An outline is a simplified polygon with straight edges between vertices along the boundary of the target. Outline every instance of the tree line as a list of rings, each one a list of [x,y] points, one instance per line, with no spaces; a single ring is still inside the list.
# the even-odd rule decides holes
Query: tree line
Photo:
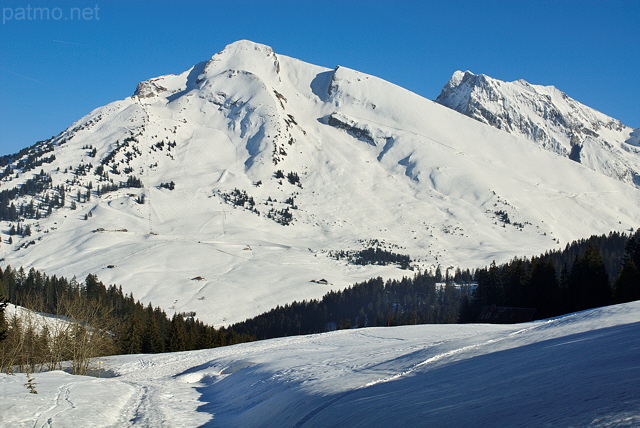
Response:
[[[197,320],[194,313],[174,314],[171,318],[161,309],[150,304],[144,305],[114,285],[106,286],[94,275],[89,275],[82,281],[47,275],[32,269],[0,269],[0,290],[9,302],[38,311],[61,316],[65,323],[42,323],[32,316],[0,317],[0,369],[6,371],[60,368],[60,361],[71,361],[74,373],[86,373],[91,357],[110,354],[170,352],[216,347],[254,340],[329,331],[335,329],[434,323],[476,322],[483,307],[491,305],[536,308],[536,318],[544,318],[605,305],[640,299],[640,231],[630,236],[614,233],[573,242],[560,251],[552,251],[531,259],[517,258],[500,265],[494,263],[473,273],[457,269],[453,276],[436,269],[435,273],[421,271],[398,280],[369,279],[341,291],[328,292],[323,298],[290,303],[226,328],[216,329]],[[4,300],[0,299],[0,316],[5,308]],[[467,285],[472,276],[476,287]]]
[[[475,322],[483,307],[492,305],[506,307],[536,308],[535,319],[541,319],[615,303],[622,303],[640,299],[640,230],[631,236],[618,233],[593,237],[568,244],[563,251],[552,251],[531,259],[523,258],[515,258],[507,263],[499,265],[493,263],[488,267],[476,271],[477,287],[471,297],[464,300],[460,312],[460,322]]]
[[[377,247],[369,247],[364,249],[356,251],[345,251],[343,250],[330,252],[330,255],[337,260],[345,260],[356,265],[386,265],[395,264],[399,265],[401,269],[411,269],[411,258],[407,255],[396,253]]]
[[[307,300],[279,306],[268,312],[230,327],[235,333],[253,336],[259,340],[286,336],[324,332],[337,329],[434,323],[457,323],[459,308],[463,297],[468,294],[467,287],[455,286],[451,282],[445,285],[438,282],[439,278],[429,272],[420,272],[411,277],[405,277],[399,280],[384,280],[380,277],[359,283],[341,291],[331,291],[321,299]]]
[[[28,311],[21,316],[16,312],[8,319],[0,318],[0,333],[4,332],[4,339],[0,344],[0,371],[27,370],[32,371],[59,368],[62,361],[71,361],[73,373],[86,374],[90,359],[97,356],[116,354],[173,352],[217,347],[254,340],[251,336],[238,334],[230,329],[217,329],[196,319],[194,313],[174,314],[170,319],[165,312],[149,303],[145,306],[130,294],[124,294],[121,288],[114,285],[106,286],[94,275],[88,275],[83,282],[55,276],[49,276],[33,269],[26,272],[22,268],[15,270],[9,266],[0,271],[0,288],[9,302],[36,311],[60,316],[63,321],[48,322]]]

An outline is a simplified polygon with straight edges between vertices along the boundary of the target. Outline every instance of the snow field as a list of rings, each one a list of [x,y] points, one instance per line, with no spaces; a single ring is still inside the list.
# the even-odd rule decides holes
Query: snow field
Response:
[[[24,375],[1,375],[0,424],[7,426],[68,426],[69,421],[84,421],[89,426],[346,426],[426,425],[431,426],[633,426],[640,423],[640,397],[636,394],[640,385],[640,341],[637,334],[640,323],[640,301],[626,304],[594,309],[553,319],[517,325],[431,325],[345,330],[331,333],[275,339],[215,349],[167,354],[104,357],[104,367],[117,373],[117,378],[101,379],[73,376],[60,372],[35,374],[39,395],[27,394]]]

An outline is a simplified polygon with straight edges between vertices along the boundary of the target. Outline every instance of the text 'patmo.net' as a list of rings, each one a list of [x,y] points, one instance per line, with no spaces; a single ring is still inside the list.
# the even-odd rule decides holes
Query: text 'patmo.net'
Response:
[[[2,7],[2,23],[6,24],[10,22],[54,21],[96,21],[100,20],[99,12],[100,8],[96,5],[92,7],[70,7],[66,8],[56,7],[32,7],[28,5],[25,7]]]

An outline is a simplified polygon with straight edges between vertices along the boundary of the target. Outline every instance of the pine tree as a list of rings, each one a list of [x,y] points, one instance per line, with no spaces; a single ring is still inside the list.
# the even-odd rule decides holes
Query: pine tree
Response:
[[[137,354],[142,352],[143,342],[143,327],[137,314],[131,314],[120,339],[120,347],[123,353],[132,354]]]
[[[640,271],[634,261],[631,260],[624,264],[616,281],[614,287],[614,294],[613,299],[615,303],[623,303],[638,300],[640,300]]]
[[[460,306],[459,314],[458,319],[458,323],[471,323],[477,320],[477,316],[474,312],[468,296],[465,295]]]
[[[575,260],[568,278],[568,283],[569,303],[572,311],[577,311],[607,305],[611,303],[611,290],[608,277],[602,256],[599,249],[591,242],[583,255]]]
[[[0,342],[4,341],[7,337],[7,324],[5,316],[5,310],[8,304],[8,302],[4,295],[0,295]],[[2,283],[0,281],[0,291],[2,287]]]
[[[504,304],[504,290],[499,268],[496,265],[494,260],[488,269],[478,270],[477,277],[478,285],[474,293],[474,298],[480,306],[493,305],[500,306]]]
[[[147,353],[158,353],[165,352],[165,344],[156,318],[153,313],[153,310],[147,310],[147,318],[148,318],[143,336],[142,352]]]
[[[536,260],[532,264],[531,272],[528,281],[529,284],[527,288],[531,291],[530,299],[527,303],[527,307],[537,308],[536,318],[546,318],[558,314],[559,290],[559,285],[554,266],[550,261]]]
[[[531,295],[535,293],[535,290],[531,290],[530,284],[526,280],[526,265],[523,259],[514,258],[508,265],[504,266],[502,273],[506,304],[509,306],[520,307],[533,307],[531,301]]]
[[[630,238],[625,247],[625,253],[623,257],[623,263],[614,285],[613,296],[614,303],[621,303],[640,300],[640,230]]]
[[[34,378],[33,378],[32,374],[28,369],[26,372],[27,381],[24,385],[28,390],[30,393],[34,394],[38,394],[38,393],[35,386],[37,385]]]
[[[184,318],[178,314],[174,314],[171,321],[171,327],[169,337],[169,342],[168,351],[171,352],[182,351],[186,350],[186,345],[187,337]]]

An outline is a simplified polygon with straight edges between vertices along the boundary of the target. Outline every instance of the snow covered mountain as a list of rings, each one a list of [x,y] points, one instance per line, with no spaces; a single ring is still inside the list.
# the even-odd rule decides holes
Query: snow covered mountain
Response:
[[[481,122],[536,142],[546,149],[581,163],[587,167],[631,185],[640,186],[640,146],[638,142],[638,130],[634,130],[620,122],[574,100],[553,86],[533,85],[523,80],[505,82],[483,75],[477,75],[467,71],[456,71],[442,90],[436,101]]]
[[[103,369],[116,377],[98,379],[55,371],[33,375],[38,395],[27,393],[25,374],[0,375],[0,425],[13,427],[124,426],[223,426],[227,427],[422,426],[454,427],[467,426],[636,426],[640,425],[639,327],[640,301],[605,307],[532,323],[509,325],[470,324],[458,325],[424,325],[343,330],[330,333],[282,338],[207,350],[164,354],[111,356],[101,359]]]
[[[11,156],[1,157],[0,208],[3,263],[81,279],[91,272],[107,283],[122,284],[124,290],[171,311],[196,311],[199,319],[218,325],[239,321],[289,301],[313,298],[374,276],[396,277],[408,274],[394,265],[354,265],[347,258],[367,247],[410,256],[417,267],[474,267],[520,255],[530,255],[590,234],[634,228],[640,221],[640,190],[540,148],[526,139],[500,131],[380,79],[340,66],[330,70],[275,53],[270,47],[240,40],[181,74],[158,77],[138,84],[135,95],[94,110],[57,136]]]

